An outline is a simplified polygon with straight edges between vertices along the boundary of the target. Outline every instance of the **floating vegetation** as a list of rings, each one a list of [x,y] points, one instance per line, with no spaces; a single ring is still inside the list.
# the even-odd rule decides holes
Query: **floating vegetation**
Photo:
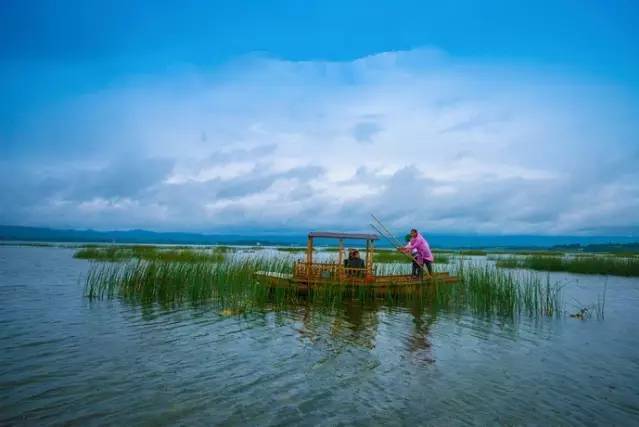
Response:
[[[326,308],[332,308],[346,300],[363,302],[380,301],[389,306],[418,305],[453,311],[468,311],[479,314],[504,316],[515,318],[522,314],[532,316],[557,316],[564,313],[560,286],[547,280],[543,281],[533,274],[523,277],[505,272],[492,267],[459,264],[455,273],[460,281],[455,284],[433,283],[405,288],[391,288],[381,295],[371,287],[361,286],[327,285],[314,288],[306,295],[299,294],[297,287],[270,288],[256,282],[253,275],[255,271],[264,270],[283,273],[291,273],[291,260],[284,258],[244,259],[233,258],[217,263],[204,262],[190,263],[155,260],[141,260],[109,264],[93,263],[86,280],[85,294],[90,298],[107,298],[120,297],[145,303],[156,303],[165,306],[187,303],[193,304],[212,303],[229,313],[244,313],[251,310],[286,309],[311,304]],[[399,272],[403,267],[400,263],[375,266],[387,273]]]
[[[224,255],[229,249],[226,247],[216,247],[212,249],[191,249],[161,248],[157,247],[140,245],[141,246],[93,246],[81,248],[74,253],[75,258],[99,261],[115,262],[134,259],[145,260],[167,261],[196,263],[199,262],[220,262],[224,260]]]
[[[584,274],[596,274],[626,276],[639,276],[639,258],[627,258],[606,256],[578,257],[540,256],[536,256],[514,257],[503,258],[496,261],[496,266],[503,268],[519,268],[545,271],[579,273]]]

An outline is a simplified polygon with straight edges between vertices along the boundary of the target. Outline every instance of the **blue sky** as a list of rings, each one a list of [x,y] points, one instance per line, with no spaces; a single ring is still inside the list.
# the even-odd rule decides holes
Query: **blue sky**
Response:
[[[243,229],[361,228],[373,210],[398,226],[413,224],[435,232],[578,234],[637,234],[639,227],[638,123],[639,113],[639,4],[633,1],[473,2],[177,2],[5,1],[0,4],[0,192],[0,223],[43,226],[209,231]]]

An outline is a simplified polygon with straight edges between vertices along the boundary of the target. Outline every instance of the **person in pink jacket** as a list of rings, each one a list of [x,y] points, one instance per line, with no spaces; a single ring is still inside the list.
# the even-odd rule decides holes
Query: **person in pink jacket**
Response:
[[[434,261],[434,257],[427,241],[416,229],[411,229],[410,234],[410,240],[407,245],[399,250],[410,255],[413,257],[412,274],[413,276],[422,278],[423,274],[424,265],[427,269],[430,277],[432,274],[432,264]]]

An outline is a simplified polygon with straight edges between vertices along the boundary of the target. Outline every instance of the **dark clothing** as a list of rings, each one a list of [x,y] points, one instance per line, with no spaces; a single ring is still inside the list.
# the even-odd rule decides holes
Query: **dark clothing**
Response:
[[[365,268],[365,263],[363,259],[359,258],[349,258],[344,261],[344,266],[347,268]]]
[[[423,276],[424,271],[416,261],[413,261],[412,266],[412,275],[421,279]],[[423,266],[427,269],[429,274],[432,276],[433,271],[432,270],[432,262],[428,261],[424,261],[424,265]]]
[[[363,259],[359,258],[352,258],[350,257],[344,261],[344,267],[348,269],[360,269],[360,271],[352,270],[347,270],[347,275],[352,276],[363,276],[364,271],[365,267],[365,263]]]

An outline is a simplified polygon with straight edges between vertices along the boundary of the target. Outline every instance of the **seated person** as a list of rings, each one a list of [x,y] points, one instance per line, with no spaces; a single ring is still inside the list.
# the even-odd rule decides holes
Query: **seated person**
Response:
[[[350,249],[348,258],[344,262],[344,266],[348,269],[358,269],[365,270],[365,264],[364,260],[360,256],[359,251],[355,249]],[[346,274],[353,275],[362,275],[363,271],[362,272],[350,270]]]

